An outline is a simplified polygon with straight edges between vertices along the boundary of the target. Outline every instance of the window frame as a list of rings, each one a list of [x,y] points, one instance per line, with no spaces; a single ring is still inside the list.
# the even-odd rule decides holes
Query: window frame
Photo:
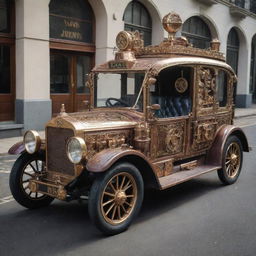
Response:
[[[189,18],[184,22],[181,33],[182,33],[182,36],[185,36],[190,42],[190,39],[194,39],[201,42],[204,42],[205,47],[201,49],[205,49],[209,47],[210,47],[210,43],[212,39],[212,37],[210,29],[206,22],[201,18],[197,16],[193,16]],[[195,23],[201,26],[203,24],[205,29],[206,29],[208,35],[203,35],[202,33],[198,34],[192,33],[192,28],[194,28],[193,23]],[[184,30],[184,28],[188,28],[188,30]],[[198,22],[196,21],[200,21],[200,24]],[[196,46],[194,46],[198,48],[200,47]]]
[[[70,18],[84,22],[88,22],[92,23],[92,41],[91,43],[75,41],[65,39],[55,38],[51,38],[50,36],[50,48],[53,49],[59,50],[76,51],[86,52],[91,53],[95,53],[96,49],[95,43],[96,33],[95,15],[90,3],[86,0],[83,1],[87,1],[91,9],[91,13],[92,19],[91,21],[87,20],[82,20],[78,18],[73,17],[69,17],[62,15],[57,15],[53,13],[50,12],[50,6],[49,9],[49,32],[51,28],[51,26],[50,17],[53,16],[66,18]]]
[[[124,29],[127,31],[133,31],[137,30],[141,33],[146,32],[150,34],[150,41],[147,43],[146,41],[146,45],[151,45],[152,43],[152,19],[150,14],[146,7],[141,3],[133,0],[126,6],[123,16],[124,25]],[[134,23],[134,8],[136,7],[139,6],[140,19],[140,24],[138,24]],[[148,20],[146,21],[150,23],[149,24],[148,26],[144,26],[141,24],[142,22],[142,10],[143,10],[146,12]],[[129,9],[127,8],[131,8],[131,22],[126,21],[125,19],[126,11]],[[144,42],[145,44],[145,39]]]

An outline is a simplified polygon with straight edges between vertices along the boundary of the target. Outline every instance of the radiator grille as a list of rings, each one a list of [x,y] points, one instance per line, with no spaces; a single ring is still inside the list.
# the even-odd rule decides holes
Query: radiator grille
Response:
[[[47,170],[57,172],[69,175],[74,175],[74,166],[69,160],[66,153],[66,144],[68,139],[74,135],[73,131],[70,129],[48,127],[46,132],[47,134]]]

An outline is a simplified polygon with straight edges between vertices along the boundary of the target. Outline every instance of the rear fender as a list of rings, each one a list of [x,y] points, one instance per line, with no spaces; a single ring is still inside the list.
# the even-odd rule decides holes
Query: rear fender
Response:
[[[224,146],[226,141],[229,136],[234,135],[238,137],[240,139],[243,149],[244,152],[249,152],[250,148],[245,134],[244,133],[241,128],[231,125],[225,125],[220,127],[220,128],[217,132],[214,140],[212,146],[208,152],[206,161],[208,164],[221,166],[222,164]]]
[[[158,179],[155,174],[154,168],[150,162],[145,155],[138,151],[128,148],[116,148],[112,149],[106,149],[94,155],[86,164],[86,168],[89,172],[98,173],[107,171],[113,165],[118,162],[128,162],[132,164],[137,167],[141,174],[143,178],[145,185],[155,188],[159,189],[160,187]]]

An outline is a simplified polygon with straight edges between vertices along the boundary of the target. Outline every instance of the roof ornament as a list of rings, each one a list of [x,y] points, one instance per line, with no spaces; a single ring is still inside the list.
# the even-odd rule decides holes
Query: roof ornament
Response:
[[[164,29],[169,33],[169,37],[167,38],[171,41],[174,40],[176,32],[180,29],[182,25],[182,21],[180,17],[177,13],[173,12],[170,12],[170,13],[164,16],[162,22]]]
[[[211,50],[219,52],[220,50],[220,41],[216,38],[215,38],[211,41],[210,45],[211,43]]]
[[[61,108],[60,111],[59,116],[66,116],[67,114],[65,110],[65,104],[61,104]]]
[[[187,46],[189,45],[188,40],[184,37],[175,37],[175,36],[177,32],[181,27],[183,23],[180,17],[177,13],[173,12],[171,12],[169,13],[163,17],[162,24],[164,28],[168,33],[168,43],[170,43],[172,45],[182,45]]]
[[[134,52],[136,49],[141,48],[144,46],[144,42],[141,38],[141,34],[137,31],[131,32],[133,31],[122,31],[120,32],[119,32],[116,38],[116,46],[117,46],[119,50],[115,55],[115,60],[123,60],[132,61],[136,60]]]

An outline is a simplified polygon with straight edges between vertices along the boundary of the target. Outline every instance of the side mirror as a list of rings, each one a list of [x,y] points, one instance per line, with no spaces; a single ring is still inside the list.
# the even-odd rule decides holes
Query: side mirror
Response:
[[[156,83],[156,79],[152,77],[148,79],[148,84],[151,85]]]
[[[153,120],[154,118],[155,111],[160,110],[160,108],[161,108],[159,104],[154,104],[150,106],[147,106],[147,111],[148,109],[147,114],[147,120]]]

